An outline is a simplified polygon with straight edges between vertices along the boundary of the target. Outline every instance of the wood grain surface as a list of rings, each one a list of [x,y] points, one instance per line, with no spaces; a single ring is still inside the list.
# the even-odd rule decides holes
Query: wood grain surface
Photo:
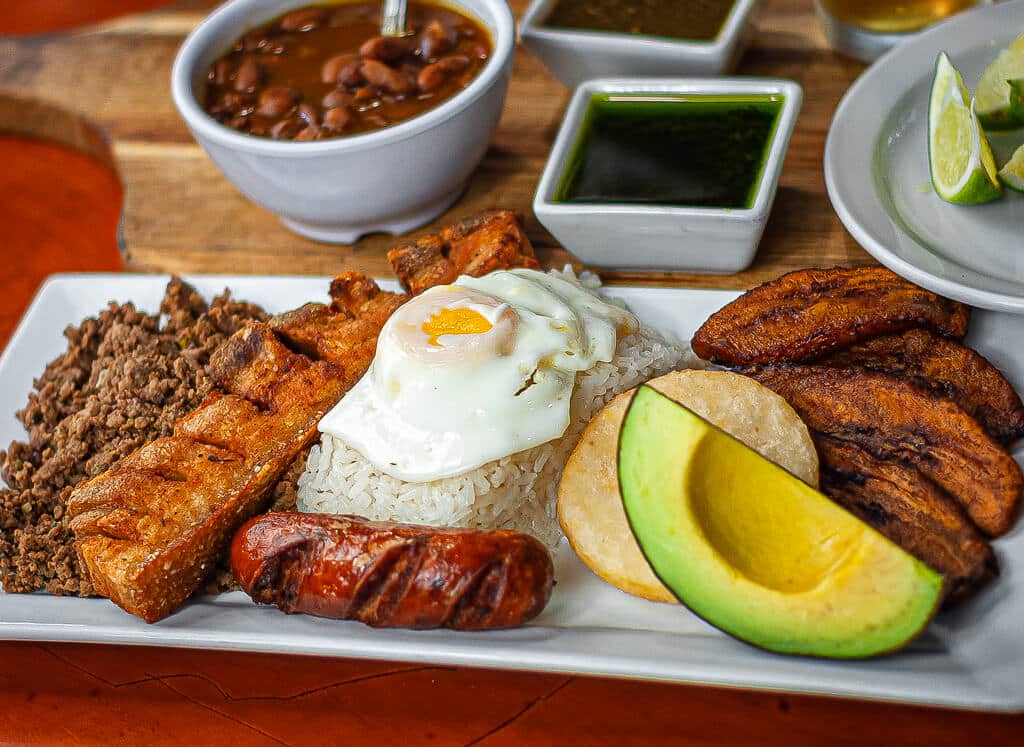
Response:
[[[1024,718],[713,688],[379,662],[135,647],[0,643],[0,744],[253,744],[508,745],[965,745],[1019,745]],[[234,192],[191,141],[174,113],[166,89],[167,69],[177,43],[211,3],[193,0],[153,14],[129,17],[73,35],[0,39],[0,131],[17,135],[0,139],[0,216],[4,233],[0,277],[0,341],[45,273],[71,269],[109,269],[119,266],[115,228],[124,183],[124,239],[133,265],[185,272],[246,272],[284,265],[295,271],[331,274],[344,265],[384,272],[380,251],[390,240],[374,237],[354,248],[327,247],[296,238]],[[807,98],[787,162],[776,207],[755,267],[739,277],[658,277],[663,282],[741,288],[795,266],[870,261],[838,224],[825,196],[819,163],[832,109],[861,67],[826,50],[808,0],[771,0],[762,3],[756,47],[744,58],[740,72],[793,77],[803,84]],[[492,203],[528,210],[535,183],[568,94],[521,48],[505,117],[485,164],[452,216]],[[0,33],[46,28],[48,5],[56,27],[69,24],[68,3],[45,0],[0,3]],[[566,259],[534,221],[529,227],[548,262]],[[146,0],[102,0],[111,14],[156,4]],[[68,112],[28,101],[27,97],[56,103]],[[109,149],[97,135],[102,132],[113,138]],[[34,132],[52,142],[24,140]]]
[[[168,94],[169,70],[179,42],[213,4],[207,0],[189,0],[154,13],[124,17],[83,34],[0,39],[0,88],[28,92],[85,114],[111,137],[125,189],[123,236],[132,267],[183,272],[261,272],[284,261],[291,272],[332,274],[344,266],[380,274],[388,271],[382,252],[395,241],[386,235],[373,235],[350,247],[319,244],[287,232],[273,215],[249,202],[228,183],[188,134]],[[870,260],[840,225],[825,194],[821,163],[825,136],[838,99],[864,67],[828,50],[809,0],[765,0],[756,14],[757,35],[738,68],[742,74],[789,77],[804,86],[805,100],[785,166],[775,207],[753,268],[733,276],[663,276],[652,279],[682,284],[742,288],[777,275],[780,271],[813,265],[860,264]],[[465,194],[435,225],[488,206],[512,207],[529,215],[533,194],[569,94],[522,45],[516,52],[513,79],[501,123],[486,157]],[[569,258],[530,216],[528,228],[546,262],[559,264]],[[610,273],[610,279],[629,280],[637,277]],[[518,0],[512,4],[519,13],[527,3]]]

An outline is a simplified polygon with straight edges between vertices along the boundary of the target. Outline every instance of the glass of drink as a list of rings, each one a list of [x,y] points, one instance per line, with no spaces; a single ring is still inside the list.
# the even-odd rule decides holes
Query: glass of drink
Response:
[[[993,0],[815,0],[828,40],[834,48],[866,62],[872,61],[892,47],[935,22],[976,6],[990,4]]]

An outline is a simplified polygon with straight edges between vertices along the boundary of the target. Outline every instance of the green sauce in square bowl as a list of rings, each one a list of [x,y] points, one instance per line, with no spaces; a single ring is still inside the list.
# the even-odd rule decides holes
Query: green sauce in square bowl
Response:
[[[785,98],[776,94],[739,95],[643,94],[615,94],[599,93],[592,95],[567,164],[554,195],[554,203],[649,205],[735,209],[751,208],[755,199]]]

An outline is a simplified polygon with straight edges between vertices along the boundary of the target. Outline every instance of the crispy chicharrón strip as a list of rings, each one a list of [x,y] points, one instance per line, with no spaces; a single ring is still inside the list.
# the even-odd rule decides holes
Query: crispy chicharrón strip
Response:
[[[913,328],[926,328],[946,337],[961,338],[966,334],[969,312],[966,306],[939,296],[915,285],[883,267],[811,269],[791,272],[747,292],[712,315],[693,336],[693,351],[703,359],[730,366],[809,362],[869,338]]]
[[[524,232],[519,214],[509,210],[492,210],[482,212],[443,229],[437,234],[422,237],[415,241],[390,250],[387,255],[394,271],[403,285],[414,296],[433,286],[450,283],[463,274],[480,276],[496,269],[518,267],[539,268],[532,245]]]
[[[153,623],[171,613],[196,590],[242,523],[263,508],[267,492],[296,456],[316,438],[318,421],[363,374],[372,359],[380,325],[405,297],[379,291],[373,282],[354,272],[336,278],[331,307],[314,303],[274,319],[270,324],[252,323],[225,342],[211,358],[210,373],[217,388],[198,409],[177,423],[174,434],[147,444],[103,474],[79,486],[70,497],[67,515],[76,537],[76,549],[98,592],[133,614]]]

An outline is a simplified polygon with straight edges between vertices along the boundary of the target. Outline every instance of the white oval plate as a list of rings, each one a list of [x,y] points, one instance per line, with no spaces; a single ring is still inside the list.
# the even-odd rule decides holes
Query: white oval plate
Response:
[[[937,293],[979,307],[1024,314],[1024,196],[1008,190],[1004,198],[982,206],[958,206],[943,202],[931,188],[927,149],[927,108],[936,55],[946,50],[972,92],[985,68],[1003,48],[1024,31],[1024,0],[1014,0],[960,14],[894,49],[869,68],[851,87],[836,110],[826,143],[824,165],[827,191],[838,216],[855,239],[881,263],[910,280]],[[1024,129],[989,137],[1000,166],[1024,138]]]

